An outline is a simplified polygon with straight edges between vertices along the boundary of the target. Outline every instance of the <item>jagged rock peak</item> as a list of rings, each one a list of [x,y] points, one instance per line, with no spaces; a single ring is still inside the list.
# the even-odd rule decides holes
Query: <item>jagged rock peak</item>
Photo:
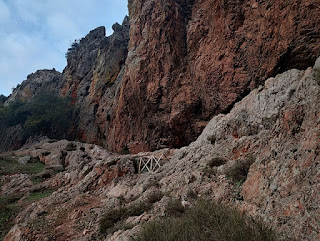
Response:
[[[91,42],[93,42],[97,40],[101,40],[101,39],[105,38],[106,34],[106,30],[104,26],[100,26],[95,29],[90,31],[89,34],[88,34],[82,39],[81,39],[80,43]]]
[[[129,28],[130,30],[129,17],[127,16],[126,15],[121,25],[118,23],[113,24],[112,28],[114,32],[113,34],[108,37],[108,40],[112,42],[113,41],[120,40],[121,42],[124,41],[129,41]]]
[[[52,70],[46,69],[38,70],[34,73],[29,74],[26,81],[36,82],[40,83],[41,82],[49,82],[57,80],[61,75],[61,73],[53,68]]]
[[[26,100],[34,95],[42,92],[51,91],[56,91],[56,89],[61,78],[61,73],[57,71],[53,68],[52,70],[45,69],[36,71],[36,72],[28,75],[26,80],[24,81],[14,89],[12,93],[9,97],[7,101],[8,102],[18,99],[21,100]]]
[[[120,24],[116,22],[117,23],[113,24],[112,28],[115,32],[122,31],[123,31],[123,28],[129,27],[129,17],[127,16],[126,15],[121,25]]]

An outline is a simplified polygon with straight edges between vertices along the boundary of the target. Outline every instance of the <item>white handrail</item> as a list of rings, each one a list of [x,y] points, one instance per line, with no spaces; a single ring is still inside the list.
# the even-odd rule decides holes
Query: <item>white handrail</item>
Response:
[[[154,156],[142,157],[140,157],[138,172],[139,173],[140,173],[145,169],[149,172],[154,172],[160,168],[161,167],[160,160],[163,159],[163,154],[160,154],[162,155],[158,158]]]

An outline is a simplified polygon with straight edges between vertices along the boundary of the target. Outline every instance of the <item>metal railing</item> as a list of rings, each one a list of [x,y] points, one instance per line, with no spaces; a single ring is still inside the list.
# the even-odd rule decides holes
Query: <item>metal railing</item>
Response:
[[[138,173],[142,173],[145,169],[146,170],[149,172],[154,172],[158,170],[161,166],[160,161],[164,159],[168,160],[168,158],[163,154],[161,154],[159,158],[158,158],[154,156],[140,157],[139,165],[138,169]]]

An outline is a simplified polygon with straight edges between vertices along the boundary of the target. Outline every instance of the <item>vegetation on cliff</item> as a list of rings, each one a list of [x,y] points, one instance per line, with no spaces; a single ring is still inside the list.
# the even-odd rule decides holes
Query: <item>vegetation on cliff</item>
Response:
[[[0,129],[3,130],[10,127],[20,125],[23,130],[23,135],[25,140],[32,136],[46,136],[57,139],[69,137],[68,136],[74,124],[75,115],[75,110],[74,106],[70,104],[70,100],[66,98],[60,97],[56,94],[50,93],[42,93],[35,96],[29,101],[25,102],[18,100],[12,101],[6,106],[0,107]]]
[[[65,55],[66,59],[69,59],[67,58],[71,55],[70,54],[74,53],[78,48],[79,50],[80,44],[80,40],[74,40],[74,43],[73,41],[68,49],[66,54]]]
[[[7,97],[3,95],[0,95],[0,108],[3,107],[4,102],[7,100]]]

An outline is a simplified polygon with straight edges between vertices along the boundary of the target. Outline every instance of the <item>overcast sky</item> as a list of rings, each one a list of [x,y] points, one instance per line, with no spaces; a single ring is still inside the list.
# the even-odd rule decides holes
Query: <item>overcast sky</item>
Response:
[[[124,17],[127,13],[127,0],[0,0],[0,94],[9,95],[12,88],[26,79],[27,75],[39,69],[50,69],[54,68],[61,72],[66,64],[65,53],[72,42],[85,36],[91,30],[99,26],[106,26],[107,36],[113,33],[112,27],[113,23],[117,22],[121,24]]]

